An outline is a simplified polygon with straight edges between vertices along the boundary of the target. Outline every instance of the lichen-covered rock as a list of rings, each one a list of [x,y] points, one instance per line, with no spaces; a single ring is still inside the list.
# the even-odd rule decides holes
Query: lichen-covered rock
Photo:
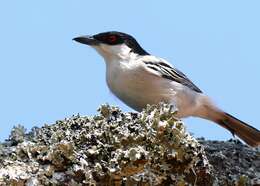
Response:
[[[217,179],[219,185],[236,185],[240,186],[247,185],[255,185],[260,186],[260,151],[256,148],[254,149],[243,144],[237,140],[231,140],[223,142],[224,141],[206,141],[203,139],[199,139],[199,141],[204,147],[208,158],[210,163],[214,166],[213,173]]]
[[[186,131],[182,122],[174,117],[176,111],[172,106],[164,104],[160,104],[156,106],[148,106],[142,113],[123,113],[118,108],[107,105],[101,106],[99,110],[100,114],[93,117],[86,117],[74,116],[71,118],[59,121],[52,125],[46,125],[41,128],[35,128],[26,134],[25,129],[21,126],[16,127],[11,134],[10,139],[0,145],[0,185],[27,185],[29,186],[40,185],[133,185],[218,185],[218,183],[246,184],[251,183],[251,179],[259,180],[259,174],[246,174],[243,169],[235,176],[233,175],[234,182],[224,182],[225,178],[225,172],[217,171],[210,165],[203,146]],[[214,163],[211,152],[206,150],[207,154],[212,163]],[[210,144],[205,142],[206,148],[211,149]],[[259,168],[252,167],[252,171],[259,171]],[[255,158],[248,161],[255,161]],[[233,163],[238,163],[235,159]],[[242,148],[246,148],[242,144]],[[220,164],[224,162],[216,162]]]

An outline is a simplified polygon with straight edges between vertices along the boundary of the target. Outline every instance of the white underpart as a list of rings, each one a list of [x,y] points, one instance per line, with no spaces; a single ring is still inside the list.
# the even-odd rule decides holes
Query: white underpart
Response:
[[[161,77],[160,74],[146,67],[144,61],[151,62],[156,62],[163,61],[168,64],[165,60],[149,55],[145,56],[141,56],[132,52],[128,46],[124,44],[111,46],[111,45],[100,44],[100,45],[93,46],[105,60],[106,64],[106,80],[110,89],[115,95],[129,106],[140,112],[148,104],[154,104],[162,102],[172,103],[176,105],[179,111],[178,114],[179,117],[196,116],[205,117],[207,111],[204,109],[204,105],[212,105],[207,96],[196,92],[189,88],[179,83]]]

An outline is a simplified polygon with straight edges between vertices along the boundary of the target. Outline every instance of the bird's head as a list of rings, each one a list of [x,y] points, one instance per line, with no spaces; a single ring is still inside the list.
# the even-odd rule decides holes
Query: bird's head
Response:
[[[74,38],[73,40],[90,46],[96,49],[105,59],[105,60],[109,60],[111,58],[125,58],[134,53],[134,54],[139,55],[149,55],[138,43],[132,36],[121,32],[111,31],[109,32],[105,32],[101,33],[91,36],[82,36]]]

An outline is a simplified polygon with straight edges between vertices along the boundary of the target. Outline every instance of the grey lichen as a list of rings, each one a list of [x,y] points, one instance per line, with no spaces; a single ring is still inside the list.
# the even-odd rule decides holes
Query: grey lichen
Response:
[[[102,105],[99,109],[100,114],[92,117],[88,117],[74,116],[68,119],[58,121],[52,125],[46,125],[41,128],[35,128],[26,134],[24,129],[20,126],[11,133],[10,139],[0,145],[0,185],[26,185],[30,186],[39,185],[136,185],[216,185],[222,181],[216,178],[217,173],[214,168],[210,165],[203,146],[185,130],[183,123],[175,117],[176,110],[171,105],[159,104],[160,105],[149,106],[140,113],[123,113],[116,107],[112,107],[108,105]],[[237,183],[251,183],[247,175],[239,174],[236,178]]]
[[[213,173],[218,181],[219,185],[233,185],[240,186],[249,185],[253,185],[257,186],[260,185],[260,152],[258,147],[254,149],[243,144],[239,140],[219,141],[207,141],[203,139],[199,139],[199,142],[204,146],[206,154],[209,160],[210,164],[214,166]]]

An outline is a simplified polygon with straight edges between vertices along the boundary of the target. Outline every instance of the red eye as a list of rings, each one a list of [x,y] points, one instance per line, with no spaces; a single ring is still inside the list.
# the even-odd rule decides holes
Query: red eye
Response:
[[[117,38],[115,35],[112,35],[108,37],[108,41],[112,43],[116,42]]]

